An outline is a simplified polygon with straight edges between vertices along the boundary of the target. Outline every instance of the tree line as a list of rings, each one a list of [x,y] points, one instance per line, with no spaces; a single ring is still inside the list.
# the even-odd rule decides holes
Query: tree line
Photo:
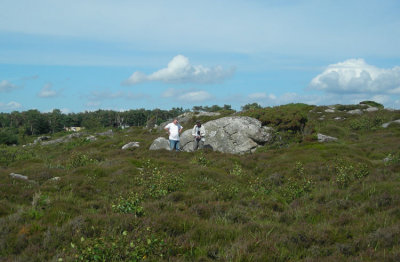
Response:
[[[111,110],[106,110],[88,111],[77,113],[62,113],[60,109],[55,109],[51,112],[41,112],[35,109],[21,112],[15,111],[8,113],[0,113],[0,144],[6,144],[10,145],[14,144],[25,143],[27,137],[48,134],[53,134],[65,130],[66,127],[83,127],[87,129],[94,129],[111,127],[116,128],[130,126],[147,126],[149,123],[157,125],[191,110],[178,107],[169,110],[153,109],[154,110],[142,109],[137,109],[120,112]],[[224,105],[223,107],[216,105],[211,106],[195,106],[191,109],[195,112],[203,111],[204,112],[215,112],[223,110],[232,110],[230,105]]]

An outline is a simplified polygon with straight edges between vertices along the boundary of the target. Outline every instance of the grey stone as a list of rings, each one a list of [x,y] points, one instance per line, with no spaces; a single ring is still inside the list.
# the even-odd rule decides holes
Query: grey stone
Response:
[[[17,179],[28,180],[28,177],[23,175],[14,173],[10,173],[9,175],[13,178]]]
[[[376,107],[370,107],[366,109],[364,109],[364,111],[369,112],[374,112],[380,110]]]
[[[39,143],[43,141],[47,141],[52,138],[49,136],[40,136],[42,137],[38,137],[38,138],[34,140],[33,144],[35,144]]]
[[[114,134],[112,129],[108,130],[106,132],[96,133],[96,135],[103,136],[113,136],[113,134]]]
[[[356,110],[351,110],[346,113],[356,115],[361,115],[363,113],[362,110],[358,109],[354,109]]]
[[[128,142],[130,143],[126,144],[122,147],[122,150],[126,150],[127,149],[140,147],[139,142]]]
[[[87,142],[88,141],[92,141],[92,142],[97,140],[98,139],[94,136],[93,135],[86,137]]]
[[[395,123],[400,124],[400,119],[392,121],[382,124],[383,129],[384,128],[386,128],[393,123]]]
[[[318,142],[322,142],[322,143],[326,142],[330,142],[337,141],[338,139],[334,137],[329,136],[318,133],[317,135],[318,137]]]
[[[152,150],[159,150],[161,149],[170,150],[169,140],[163,137],[158,137],[158,138],[154,140],[149,149]]]
[[[327,113],[333,113],[336,111],[333,109],[329,109],[331,108],[327,109],[324,111]]]
[[[226,153],[239,154],[254,152],[257,148],[271,140],[272,136],[272,128],[266,127],[262,127],[261,123],[259,120],[249,117],[244,117],[235,116],[231,117],[226,117],[211,121],[204,124],[206,132],[205,140],[204,144],[205,148],[211,148],[215,151],[218,151]],[[182,150],[189,152],[193,150],[193,138],[191,134],[193,128],[190,128],[181,134],[181,146]]]

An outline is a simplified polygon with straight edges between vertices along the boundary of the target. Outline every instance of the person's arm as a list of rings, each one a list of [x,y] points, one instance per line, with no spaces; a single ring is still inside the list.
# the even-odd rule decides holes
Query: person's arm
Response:
[[[181,126],[179,126],[179,133],[181,133],[183,129],[183,127]]]
[[[169,125],[168,125],[163,129],[169,134],[170,133],[169,130]]]

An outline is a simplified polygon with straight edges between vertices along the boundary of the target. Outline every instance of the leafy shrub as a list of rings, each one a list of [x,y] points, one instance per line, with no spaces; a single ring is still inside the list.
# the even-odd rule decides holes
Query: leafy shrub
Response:
[[[311,179],[306,176],[303,164],[301,162],[297,161],[295,164],[294,170],[295,176],[293,177],[289,177],[285,185],[282,189],[281,192],[285,199],[290,202],[291,201],[302,196],[306,193],[311,191],[313,183]]]
[[[350,128],[354,130],[373,130],[380,127],[383,123],[384,122],[383,119],[377,116],[371,116],[365,115],[367,116],[362,116],[358,118],[351,121],[350,124]]]
[[[371,107],[376,107],[382,109],[385,107],[381,104],[374,101],[363,101],[358,104],[373,106]]]
[[[195,156],[191,161],[192,164],[197,164],[204,167],[208,166],[210,163],[210,161],[204,156],[203,152],[200,152],[200,154]]]
[[[112,210],[117,213],[133,214],[138,217],[143,216],[144,214],[144,210],[142,206],[140,205],[141,203],[141,199],[138,195],[136,192],[136,194],[130,193],[126,198],[122,196],[119,197],[117,201],[115,201],[112,205]]]
[[[357,179],[361,179],[365,177],[369,174],[369,170],[367,165],[365,164],[355,164],[351,162],[341,158],[339,158],[335,160],[334,168],[335,172],[335,181],[337,184],[339,188],[344,188],[348,187],[351,182]]]
[[[243,171],[242,168],[239,163],[235,163],[233,168],[230,172],[230,175],[238,176],[242,176],[243,175]]]
[[[308,120],[308,112],[314,107],[309,105],[299,103],[297,104],[291,104],[269,108],[257,109],[249,110],[242,113],[242,115],[249,116],[257,119],[261,121],[263,125],[271,126],[275,128],[279,131],[283,131],[302,132]]]
[[[140,186],[144,187],[143,192],[144,197],[160,198],[166,195],[179,189],[183,186],[183,179],[181,175],[168,173],[161,169],[156,165],[149,160],[145,162],[145,165],[140,172],[140,174],[137,178],[137,181]]]
[[[154,234],[148,226],[145,232],[138,236],[124,231],[120,234],[116,236],[111,236],[87,238],[82,236],[78,241],[70,243],[72,256],[77,261],[140,261],[148,259],[152,261],[161,260],[167,254],[165,246],[165,242]]]
[[[97,160],[92,158],[85,154],[77,152],[74,152],[71,156],[66,166],[68,167],[66,168],[75,168],[85,166],[92,163],[96,163],[98,162]]]
[[[400,153],[395,154],[389,153],[385,159],[384,160],[384,165],[387,166],[394,165],[400,163]]]

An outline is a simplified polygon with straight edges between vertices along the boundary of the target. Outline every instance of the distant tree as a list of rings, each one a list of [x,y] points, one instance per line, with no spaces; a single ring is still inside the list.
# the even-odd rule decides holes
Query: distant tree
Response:
[[[17,132],[19,131],[12,128],[4,128],[0,130],[0,144],[12,145],[13,144],[18,144],[18,137]]]
[[[260,105],[257,103],[251,103],[247,104],[241,107],[242,111],[257,109],[261,109],[262,108],[261,105]]]

